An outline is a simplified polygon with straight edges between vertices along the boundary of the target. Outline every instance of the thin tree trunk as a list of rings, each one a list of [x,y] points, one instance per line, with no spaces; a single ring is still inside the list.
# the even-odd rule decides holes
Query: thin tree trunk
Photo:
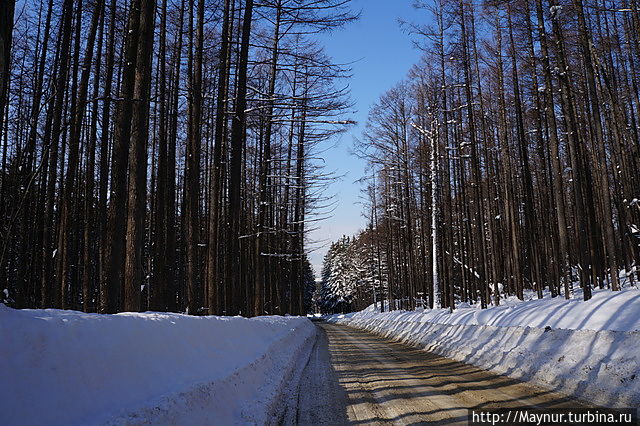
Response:
[[[95,4],[89,29],[82,69],[82,73],[78,87],[77,100],[75,104],[75,108],[72,112],[71,125],[71,132],[69,140],[68,164],[63,191],[58,240],[58,256],[60,264],[58,280],[60,287],[60,306],[63,310],[69,308],[67,291],[71,288],[73,280],[70,274],[71,265],[73,256],[70,241],[72,234],[71,225],[74,221],[73,201],[75,196],[74,189],[78,171],[81,130],[87,100],[89,80],[93,58],[95,40],[103,6],[102,0],[98,0]],[[77,25],[81,25],[78,20]]]
[[[222,32],[221,37],[221,46],[219,55],[218,76],[218,90],[216,102],[216,111],[212,179],[209,201],[210,205],[209,229],[207,253],[206,285],[208,289],[208,305],[210,314],[217,314],[219,298],[219,266],[218,259],[220,251],[219,234],[221,213],[220,208],[220,201],[223,176],[221,166],[223,155],[223,148],[227,128],[226,111],[228,88],[229,83],[228,70],[230,59],[230,36],[232,13],[235,1],[225,0]]]
[[[119,295],[123,276],[123,272],[125,257],[127,218],[127,180],[128,156],[130,143],[132,115],[134,99],[135,79],[141,16],[141,0],[131,0],[127,28],[125,54],[117,115],[115,120],[113,152],[111,162],[112,176],[107,217],[107,222],[104,251],[104,271],[101,280],[101,301],[100,312],[105,313],[115,313],[122,302]]]
[[[151,74],[151,55],[153,48],[153,40],[155,16],[155,0],[141,0],[140,13],[134,84],[129,158],[128,162],[129,170],[126,236],[126,248],[124,270],[124,285],[123,306],[125,311],[135,312],[140,310],[140,294],[143,281],[143,259],[142,254],[145,230],[147,179],[147,155],[149,105]]]
[[[185,215],[185,226],[187,303],[187,312],[197,314],[201,306],[201,287],[199,283],[199,232],[199,206],[200,184],[200,157],[202,106],[202,63],[204,8],[204,0],[199,0],[198,4],[195,40],[195,46],[190,46],[190,49],[195,50],[189,95],[188,128],[184,195]]]

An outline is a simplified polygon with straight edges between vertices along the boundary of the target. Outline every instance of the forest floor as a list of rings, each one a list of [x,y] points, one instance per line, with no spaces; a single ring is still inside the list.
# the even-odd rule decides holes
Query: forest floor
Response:
[[[319,382],[307,382],[306,386],[310,392],[299,406],[302,412],[306,411],[312,414],[301,418],[299,424],[412,424],[422,422],[434,422],[438,424],[467,424],[468,409],[483,410],[501,408],[575,408],[583,405],[560,394],[514,379],[492,373],[467,364],[452,360],[356,329],[339,325],[325,323],[320,325],[320,338],[313,355],[322,361],[330,355],[332,367],[319,375]],[[335,404],[327,410],[318,410],[313,408],[326,405],[327,399]],[[336,404],[345,401],[345,410],[341,413],[336,411]]]

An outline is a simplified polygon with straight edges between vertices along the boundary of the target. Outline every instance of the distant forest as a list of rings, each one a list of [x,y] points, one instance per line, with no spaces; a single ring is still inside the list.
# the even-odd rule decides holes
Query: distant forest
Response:
[[[640,280],[640,38],[640,6],[637,0],[509,0],[501,1],[415,0],[416,18],[402,24],[424,56],[404,80],[383,95],[373,107],[357,151],[370,164],[364,181],[369,227],[358,235],[335,242],[325,260],[323,271],[323,310],[336,311],[364,308],[375,300],[388,300],[389,309],[410,309],[417,306],[454,308],[458,303],[499,304],[502,297],[513,296],[523,299],[525,291],[567,297],[579,288],[587,301],[596,287],[617,291]]]
[[[350,126],[343,115],[350,106],[346,84],[348,69],[332,62],[315,40],[315,35],[336,29],[357,18],[347,0],[85,0],[1,0],[0,5],[0,301],[17,308],[63,308],[105,313],[146,310],[228,315],[299,314],[307,310],[315,283],[304,242],[317,216],[329,204],[324,190],[333,177],[322,169],[318,145]]]

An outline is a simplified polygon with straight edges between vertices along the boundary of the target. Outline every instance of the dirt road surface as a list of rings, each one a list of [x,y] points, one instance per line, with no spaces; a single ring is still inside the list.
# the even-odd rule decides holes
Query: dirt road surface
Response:
[[[581,405],[558,394],[507,377],[494,374],[469,365],[448,359],[361,331],[339,325],[319,323],[319,337],[310,360],[303,373],[302,387],[296,424],[306,425],[339,424],[467,424],[468,409],[514,408],[530,407],[535,408],[577,407]]]

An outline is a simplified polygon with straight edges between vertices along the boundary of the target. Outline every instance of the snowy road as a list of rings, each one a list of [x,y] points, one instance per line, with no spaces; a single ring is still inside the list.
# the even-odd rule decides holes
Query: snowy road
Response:
[[[414,424],[418,422],[436,422],[440,424],[467,424],[467,408],[486,408],[533,407],[545,408],[578,407],[578,403],[568,400],[562,396],[507,377],[496,375],[474,367],[422,351],[345,326],[321,323],[319,336],[311,359],[304,372],[297,424]],[[327,367],[327,362],[331,362],[332,369]]]

